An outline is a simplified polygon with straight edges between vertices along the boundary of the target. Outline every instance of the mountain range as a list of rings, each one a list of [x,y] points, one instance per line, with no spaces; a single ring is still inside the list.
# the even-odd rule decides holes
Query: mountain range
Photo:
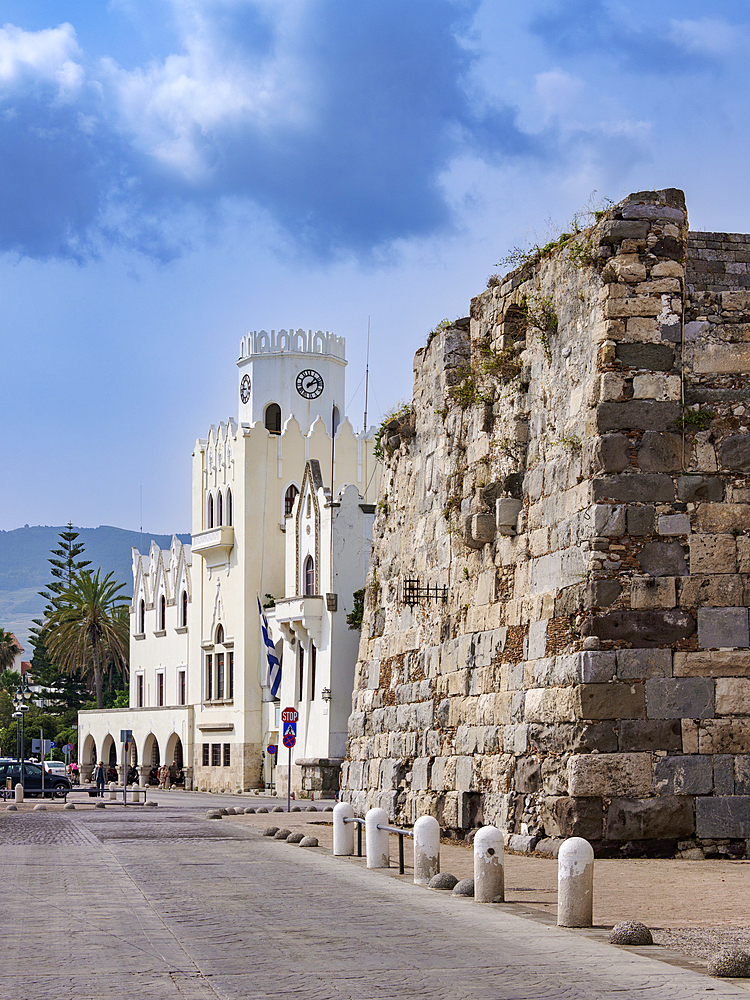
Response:
[[[59,547],[59,534],[66,526],[25,526],[9,531],[0,531],[0,626],[14,633],[24,649],[24,658],[31,658],[29,631],[33,624],[33,619],[41,617],[46,603],[39,594],[51,581],[49,558],[52,549]],[[104,525],[94,528],[73,527],[79,534],[77,541],[84,544],[85,552],[78,558],[91,560],[91,570],[101,567],[103,574],[112,571],[117,580],[125,584],[124,594],[132,594],[132,547],[148,553],[152,539],[162,548],[169,548],[172,535],[145,533]],[[191,543],[190,534],[177,534],[182,543]]]

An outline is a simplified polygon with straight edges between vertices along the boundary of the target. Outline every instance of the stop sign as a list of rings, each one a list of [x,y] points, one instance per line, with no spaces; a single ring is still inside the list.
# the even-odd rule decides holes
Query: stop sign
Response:
[[[283,710],[281,714],[281,721],[287,723],[296,723],[298,720],[298,711],[292,707],[288,707]]]

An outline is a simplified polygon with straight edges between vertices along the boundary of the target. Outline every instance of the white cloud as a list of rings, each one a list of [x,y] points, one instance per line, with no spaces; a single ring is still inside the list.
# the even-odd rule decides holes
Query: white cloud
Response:
[[[5,24],[0,30],[0,85],[11,85],[28,76],[44,79],[57,84],[61,95],[67,95],[78,90],[83,79],[83,69],[76,59],[80,54],[74,28],[68,22],[52,29],[45,29],[35,32],[28,32],[11,24]]]
[[[584,89],[583,81],[557,68],[535,75],[535,89],[547,119],[567,113],[577,102]]]
[[[719,56],[728,54],[747,41],[747,32],[744,27],[733,25],[721,20],[708,18],[702,18],[695,20],[671,20],[670,25],[670,37],[674,43],[688,52],[702,55]]]

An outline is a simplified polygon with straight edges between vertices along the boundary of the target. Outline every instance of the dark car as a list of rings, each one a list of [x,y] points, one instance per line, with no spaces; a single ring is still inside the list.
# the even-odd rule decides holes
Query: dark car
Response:
[[[42,769],[39,764],[29,763],[24,763],[24,791],[25,795],[33,796],[42,794]],[[45,773],[44,778],[44,796],[64,797],[71,788],[71,783],[66,775]],[[21,763],[17,761],[1,761],[0,766],[0,787],[4,787],[9,777],[11,780],[11,790],[21,781]]]

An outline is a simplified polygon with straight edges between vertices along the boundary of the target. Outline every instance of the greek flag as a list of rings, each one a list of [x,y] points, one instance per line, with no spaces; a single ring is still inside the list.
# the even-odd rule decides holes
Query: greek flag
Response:
[[[275,652],[275,648],[269,633],[269,627],[267,619],[258,596],[257,598],[264,644],[265,644],[268,663],[268,685],[274,698],[278,697],[281,680],[281,666],[278,658]]]

